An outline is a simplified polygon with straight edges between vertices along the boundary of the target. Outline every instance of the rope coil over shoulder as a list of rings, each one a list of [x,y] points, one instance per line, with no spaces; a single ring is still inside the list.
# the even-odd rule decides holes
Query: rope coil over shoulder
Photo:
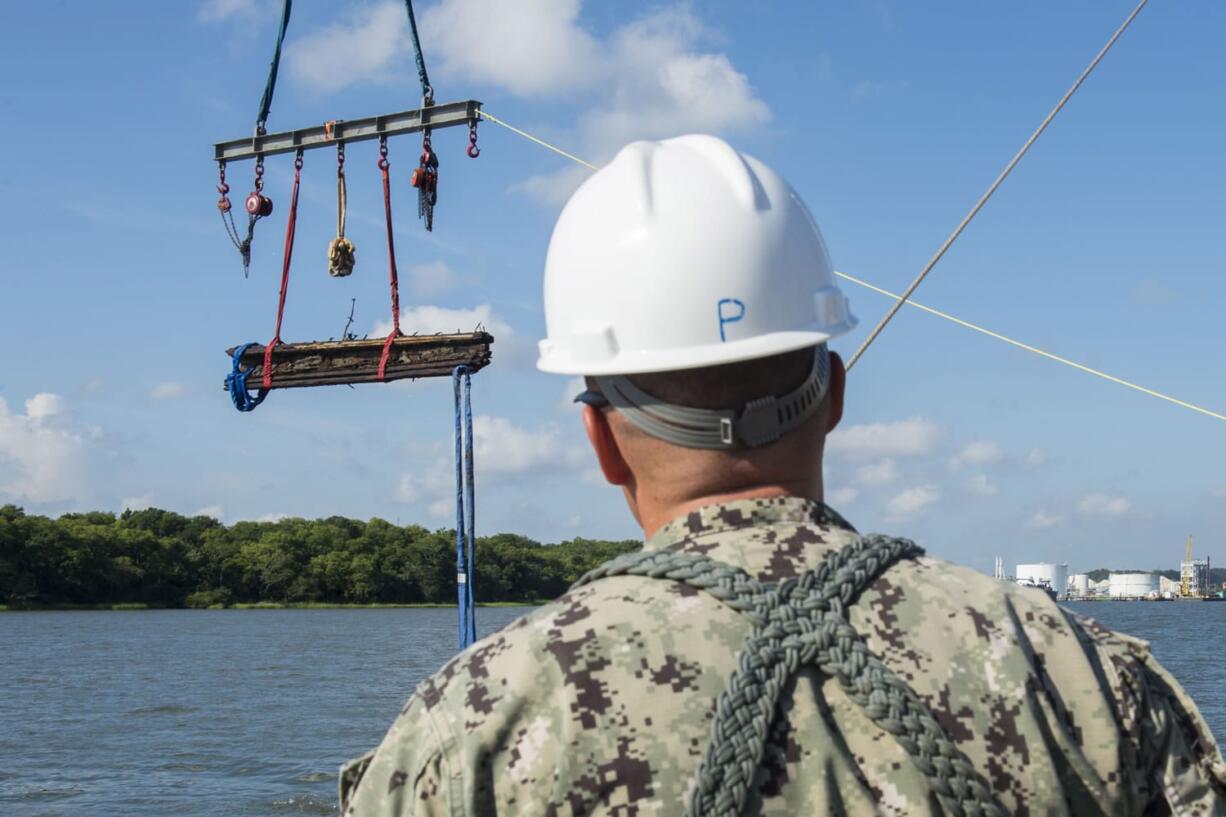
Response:
[[[754,627],[738,657],[738,666],[718,700],[709,743],[698,770],[685,813],[691,817],[739,817],[767,748],[767,737],[782,689],[802,666],[811,666],[838,679],[844,690],[878,726],[894,736],[928,780],[946,812],[954,817],[1006,817],[1007,813],[994,797],[990,786],[944,730],[919,695],[875,656],[849,621],[847,610],[861,592],[898,560],[924,554],[912,541],[872,534],[858,539],[799,576],[776,585],[759,582],[740,569],[699,555],[666,551],[639,552],[612,560],[579,578],[574,588],[615,575],[633,575],[677,581],[704,591],[747,617]]]

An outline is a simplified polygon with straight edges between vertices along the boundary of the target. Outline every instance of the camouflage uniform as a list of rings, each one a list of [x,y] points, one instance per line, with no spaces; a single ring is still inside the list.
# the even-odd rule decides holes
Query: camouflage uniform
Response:
[[[342,813],[356,817],[403,815],[679,815],[708,739],[714,703],[736,665],[736,655],[751,627],[744,617],[702,592],[672,581],[619,575],[581,587],[476,644],[420,685],[377,750],[341,768]],[[974,571],[926,557],[898,563],[868,588],[851,610],[850,621],[888,666],[913,686],[1013,815],[1226,815],[1226,766],[1192,701],[1150,654],[1146,644],[1065,612],[1040,592],[995,581]],[[895,739],[876,727],[835,681],[810,668],[801,671],[783,692],[768,751],[745,814],[936,815],[943,813],[924,778]],[[790,498],[740,501],[706,507],[664,526],[645,547],[705,554],[771,583],[797,575],[857,535],[839,515],[820,503]]]

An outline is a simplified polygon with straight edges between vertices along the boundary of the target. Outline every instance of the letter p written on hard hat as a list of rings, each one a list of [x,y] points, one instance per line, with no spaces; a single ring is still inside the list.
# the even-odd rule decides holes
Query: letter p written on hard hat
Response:
[[[726,325],[741,321],[745,314],[745,305],[741,300],[732,298],[723,298],[718,301],[719,333],[721,342],[727,342]]]
[[[579,187],[559,216],[548,248],[544,279],[546,338],[541,341],[538,369],[559,374],[604,376],[697,368],[766,357],[824,343],[849,331],[857,324],[839,287],[820,231],[798,194],[768,166],[711,136],[684,136],[662,141],[630,145]]]

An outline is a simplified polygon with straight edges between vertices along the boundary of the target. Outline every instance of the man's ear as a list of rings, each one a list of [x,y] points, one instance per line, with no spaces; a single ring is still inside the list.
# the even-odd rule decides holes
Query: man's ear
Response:
[[[846,379],[846,371],[843,361],[837,353],[832,351],[830,355],[830,380],[826,398],[829,405],[827,414],[826,433],[828,434],[836,428],[843,417]]]
[[[588,405],[584,405],[582,417],[586,433],[605,479],[611,484],[617,486],[625,486],[631,481],[632,473],[622,454],[610,427],[607,416],[603,411]]]

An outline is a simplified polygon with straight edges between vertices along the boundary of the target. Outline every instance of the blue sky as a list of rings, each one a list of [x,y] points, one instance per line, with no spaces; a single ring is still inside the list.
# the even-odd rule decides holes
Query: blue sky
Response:
[[[20,34],[0,56],[9,83],[0,93],[5,282],[0,338],[0,498],[42,513],[152,505],[237,519],[338,514],[450,525],[450,384],[438,382],[276,392],[252,415],[235,413],[221,387],[227,345],[271,337],[291,161],[269,159],[268,186],[278,214],[260,226],[249,280],[217,221],[211,142],[250,133],[275,31],[276,5],[266,0],[209,0],[203,3],[25,4],[6,10],[6,29]],[[996,4],[819,3],[654,3],[440,0],[419,7],[427,59],[440,101],[477,97],[492,113],[600,163],[629,139],[711,130],[777,167],[809,202],[840,270],[901,290],[1130,9],[1131,2]],[[1220,105],[1226,6],[1210,2],[1153,2],[926,283],[917,300],[1217,411],[1226,409],[1223,340],[1226,110]],[[1063,368],[906,309],[851,374],[845,429],[830,443],[828,497],[862,529],[909,534],[934,553],[988,570],[999,553],[1008,563],[1046,559],[1081,567],[1175,566],[1190,532],[1199,551],[1226,565],[1226,425]],[[586,171],[486,122],[480,160],[465,159],[461,129],[438,133],[442,184],[434,234],[419,228],[407,179],[418,148],[413,137],[391,143],[405,326],[469,330],[480,320],[497,335],[495,365],[474,379],[478,418],[479,532],[516,531],[544,539],[635,535],[618,493],[595,480],[565,379],[534,372],[543,255],[560,203]],[[270,126],[272,130],[415,107],[418,94],[399,0],[298,1]],[[323,254],[334,229],[334,160],[329,152],[308,153],[284,338],[307,341],[339,335],[354,297],[358,331],[375,333],[389,318],[374,147],[349,150],[350,228],[359,263],[351,280],[328,279]],[[848,355],[889,304],[880,296],[847,285],[862,328],[835,346]],[[229,168],[238,202],[249,187],[250,165]]]

